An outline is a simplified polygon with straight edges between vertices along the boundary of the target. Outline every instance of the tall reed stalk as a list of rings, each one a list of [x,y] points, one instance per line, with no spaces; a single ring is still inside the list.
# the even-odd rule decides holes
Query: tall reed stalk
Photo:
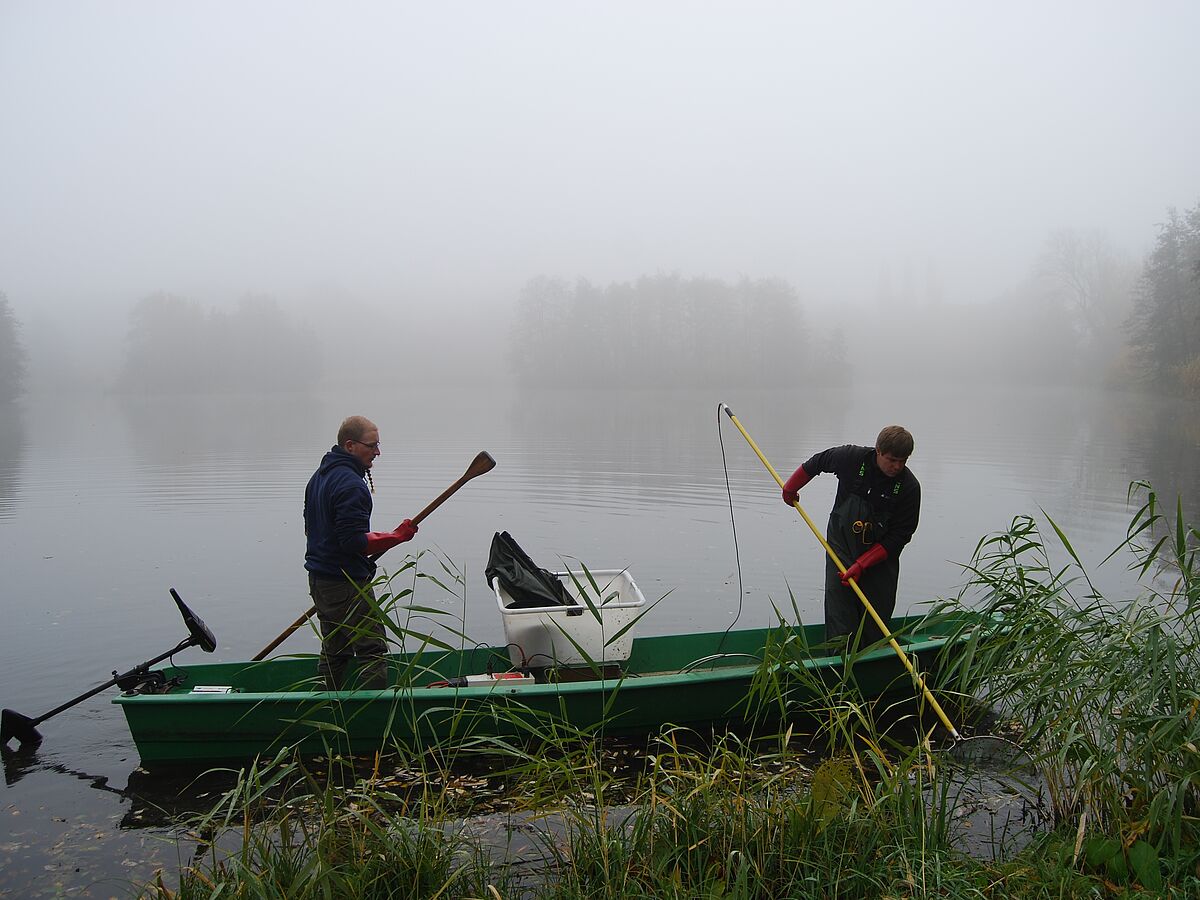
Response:
[[[969,568],[970,581],[956,602],[972,606],[1003,621],[1005,628],[988,637],[952,674],[963,691],[988,697],[1004,714],[1018,723],[1046,781],[1056,822],[1075,832],[1074,857],[1136,871],[1143,883],[1155,883],[1162,859],[1177,871],[1194,871],[1200,860],[1200,583],[1197,570],[1198,534],[1177,502],[1173,517],[1164,516],[1151,486],[1138,482],[1130,487],[1130,497],[1141,499],[1124,540],[1101,564],[1125,556],[1128,568],[1138,574],[1142,588],[1136,597],[1112,601],[1101,594],[1065,533],[1049,518],[1054,542],[1046,542],[1032,517],[1018,516],[1007,530],[980,541]]]

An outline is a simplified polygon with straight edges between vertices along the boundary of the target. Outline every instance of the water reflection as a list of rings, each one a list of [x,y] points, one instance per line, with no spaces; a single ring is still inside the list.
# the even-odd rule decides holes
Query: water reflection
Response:
[[[336,425],[321,421],[321,403],[311,395],[287,394],[262,395],[250,393],[241,395],[142,396],[122,395],[118,398],[118,407],[133,439],[132,446],[147,465],[168,467],[188,464],[194,457],[244,453],[260,465],[268,465],[278,449],[302,446],[316,440],[315,446],[332,445],[333,439],[323,439],[326,432],[336,432]]]
[[[26,445],[25,411],[20,404],[13,402],[0,403],[0,520],[14,516],[16,506],[20,501],[20,472]]]
[[[10,787],[18,783],[27,776],[36,772],[53,772],[72,777],[85,782],[92,788],[125,797],[127,792],[109,785],[109,776],[89,774],[81,771],[71,769],[60,763],[43,762],[37,745],[31,746],[24,744],[14,750],[0,746],[6,785]]]
[[[824,434],[846,429],[846,396],[832,391],[809,403],[799,391],[737,392],[728,397],[685,391],[526,391],[513,398],[510,418],[516,434],[531,454],[561,452],[576,475],[612,478],[634,475],[651,494],[669,492],[670,485],[656,479],[673,474],[719,481],[722,473],[712,467],[720,457],[721,436],[728,438],[728,426],[719,410],[719,403],[729,402],[741,418],[745,413],[779,439],[775,451],[790,450],[810,438],[815,422]],[[741,469],[744,453],[737,453],[732,467]],[[598,472],[593,469],[595,462],[604,467]],[[871,438],[849,435],[856,441]]]
[[[38,754],[38,745],[33,743],[17,744],[14,749],[5,744],[0,744],[0,760],[2,760],[6,786],[11,787],[17,784],[32,771],[42,768]]]
[[[181,823],[212,808],[217,798],[236,783],[237,774],[226,770],[163,772],[149,773],[139,767],[128,772],[126,787],[117,787],[112,776],[63,761],[54,753],[3,751],[3,764],[7,788],[19,796],[9,795],[10,809],[32,808],[51,813],[10,817],[0,860],[3,864],[3,884],[0,890],[5,896],[40,897],[129,895],[132,885],[151,882],[161,871],[169,885],[176,880],[173,874],[208,848],[180,830]],[[21,792],[28,795],[21,803]]]
[[[1113,410],[1114,424],[1125,434],[1129,470],[1137,478],[1149,481],[1162,498],[1169,502],[1178,496],[1184,501],[1185,514],[1191,509],[1193,517],[1200,513],[1200,407],[1196,402],[1140,397],[1130,399]]]
[[[292,448],[312,445],[315,454],[331,445],[337,424],[324,423],[319,401],[308,395],[203,395],[179,397],[121,396],[117,405],[127,429],[138,492],[153,508],[168,509],[183,505],[223,509],[231,503],[244,508],[281,495],[281,486],[273,471]],[[300,491],[295,485],[286,485],[286,490]]]

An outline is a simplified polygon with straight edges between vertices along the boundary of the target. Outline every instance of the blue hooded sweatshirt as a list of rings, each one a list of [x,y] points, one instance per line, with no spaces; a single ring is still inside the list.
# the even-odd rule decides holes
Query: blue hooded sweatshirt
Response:
[[[374,577],[376,565],[365,553],[373,502],[365,479],[366,469],[356,458],[338,445],[325,454],[319,467],[306,486],[304,504],[304,517],[307,540],[305,567],[309,572],[322,577],[341,579],[348,575],[356,581],[369,581]]]

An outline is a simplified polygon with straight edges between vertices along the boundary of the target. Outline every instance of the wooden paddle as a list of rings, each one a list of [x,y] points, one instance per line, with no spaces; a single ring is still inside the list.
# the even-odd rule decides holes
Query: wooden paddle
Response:
[[[933,710],[956,743],[962,740],[960,735],[908,657],[895,639],[887,625],[862,591],[855,579],[851,578],[849,584],[892,648],[916,682]],[[779,486],[784,488],[784,481],[767,459],[727,405],[721,404],[722,409],[738,429]],[[794,505],[814,535],[820,542],[840,572],[845,573],[846,568],[797,500]]]
[[[411,520],[414,525],[418,525],[430,514],[465,484],[469,481],[492,470],[496,464],[494,459],[487,451],[480,451],[462,476],[451,485]],[[316,611],[315,604],[254,657],[253,661],[260,661],[289,637],[309,619]],[[381,554],[377,554],[371,557],[373,562]]]

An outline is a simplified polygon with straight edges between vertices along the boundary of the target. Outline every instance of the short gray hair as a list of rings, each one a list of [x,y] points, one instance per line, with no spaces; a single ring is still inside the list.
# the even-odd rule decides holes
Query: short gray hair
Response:
[[[372,421],[363,416],[355,415],[346,418],[342,423],[338,431],[337,438],[337,446],[342,446],[348,441],[360,441],[367,432],[377,427]]]

